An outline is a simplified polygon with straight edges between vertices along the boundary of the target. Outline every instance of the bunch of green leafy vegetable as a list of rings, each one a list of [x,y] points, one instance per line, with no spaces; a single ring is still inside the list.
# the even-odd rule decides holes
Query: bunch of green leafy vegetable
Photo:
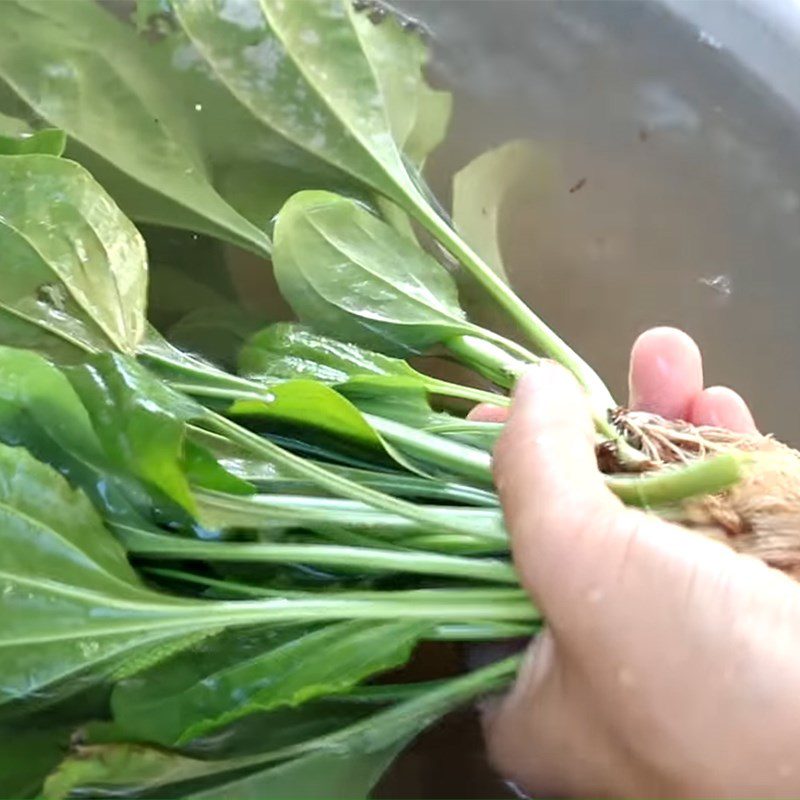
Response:
[[[606,416],[614,401],[591,369],[513,293],[505,279],[496,239],[497,213],[521,162],[542,158],[532,146],[518,141],[483,155],[455,177],[454,220],[448,219],[421,178],[425,158],[444,136],[451,98],[424,81],[425,47],[417,31],[373,3],[326,0],[141,0],[133,24],[111,7],[89,1],[5,0],[0,35],[0,575],[0,791],[4,796],[363,797],[407,741],[449,709],[509,683],[517,667],[515,656],[469,674],[413,683],[387,681],[423,641],[479,641],[531,635],[540,619],[517,583],[489,467],[498,426],[463,419],[469,402],[503,403],[519,371],[542,354],[562,361],[585,383],[594,404],[599,437],[618,439]],[[657,504],[727,485],[738,476],[735,459],[722,458],[651,477],[608,476],[608,484],[629,503]],[[261,326],[261,316],[245,314],[225,259],[228,244],[249,251],[274,278],[299,321]],[[525,345],[470,322],[460,305],[453,269],[466,271],[517,326]],[[433,352],[457,361],[474,373],[470,383],[450,383],[413,368],[406,359]],[[639,454],[620,441],[622,456],[635,461]]]

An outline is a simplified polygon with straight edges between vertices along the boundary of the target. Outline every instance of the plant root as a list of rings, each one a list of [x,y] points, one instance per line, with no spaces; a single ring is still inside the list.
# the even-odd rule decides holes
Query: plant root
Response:
[[[663,516],[692,528],[705,535],[726,543],[738,552],[754,556],[800,581],[800,453],[769,436],[740,434],[710,426],[694,426],[684,422],[666,420],[656,415],[619,409],[613,416],[613,422],[631,445],[640,450],[649,459],[643,466],[643,470],[654,471],[724,453],[734,452],[743,456],[743,479],[726,491],[690,499],[677,506],[664,509]],[[598,452],[598,462],[604,472],[622,471],[622,466],[606,448]],[[652,509],[661,514],[662,509]]]

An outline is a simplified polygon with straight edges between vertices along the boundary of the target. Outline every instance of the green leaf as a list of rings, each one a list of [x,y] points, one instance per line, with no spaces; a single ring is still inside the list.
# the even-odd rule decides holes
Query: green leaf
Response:
[[[344,692],[373,674],[400,666],[407,660],[416,641],[430,625],[414,621],[380,623],[355,621],[338,623],[312,630],[295,628],[236,634],[207,642],[116,686],[112,698],[112,709],[117,723],[138,738],[166,745],[182,744],[256,711],[268,711],[281,706],[296,706],[317,697]]]
[[[434,425],[459,419],[445,413],[432,411],[425,388],[420,387],[397,385],[382,385],[380,379],[355,379],[338,389],[350,402],[371,419],[378,417],[398,422],[407,427],[423,429],[430,425]]]
[[[382,87],[361,43],[373,34],[344,0],[314,0],[302,3],[250,0],[227,7],[221,0],[177,0],[172,6],[181,25],[218,79],[261,123],[302,150],[388,196],[402,197],[414,189],[393,139],[383,103]]]
[[[419,433],[408,428],[385,434],[382,421],[374,417],[367,418],[350,400],[327,385],[313,380],[291,380],[269,386],[269,396],[264,400],[239,400],[230,407],[227,415],[265,421],[275,426],[288,426],[291,431],[300,431],[302,438],[309,438],[317,444],[329,442],[334,452],[341,451],[343,460],[352,455],[366,455],[369,460],[391,464],[388,459],[382,457],[384,453],[396,464],[413,473],[428,476],[436,465],[436,453],[427,459],[405,445],[404,436],[419,439]],[[388,405],[400,397],[406,416],[413,415],[416,421],[434,422],[437,418],[428,405],[423,391],[402,383],[396,386],[376,385],[366,379],[363,383],[356,380],[352,381],[353,393],[363,401],[365,407],[385,411]],[[303,430],[314,431],[313,435],[303,434]]]
[[[406,738],[374,751],[344,754],[316,752],[281,765],[271,767],[245,777],[219,783],[209,788],[184,796],[196,800],[217,800],[221,797],[235,798],[239,800],[317,800],[323,797],[329,800],[357,800],[368,797],[370,792],[381,776],[407,744]]]
[[[308,378],[336,387],[337,391],[362,411],[420,427],[451,420],[448,415],[434,413],[428,401],[428,392],[453,387],[416,371],[402,360],[318,334],[307,327],[293,323],[277,323],[255,334],[240,351],[239,366],[242,373],[263,382]]]
[[[97,680],[127,657],[138,656],[149,648],[171,646],[203,631],[236,627],[350,619],[421,619],[458,621],[476,619],[529,619],[534,612],[527,603],[516,601],[487,606],[470,601],[454,604],[445,598],[427,597],[424,604],[409,603],[407,598],[392,598],[390,593],[380,600],[343,599],[271,599],[241,603],[186,600],[161,594],[145,587],[130,567],[121,548],[83,494],[73,490],[60,475],[19,448],[0,447],[0,672],[4,676],[0,690],[0,705],[36,695],[73,677]],[[471,561],[447,561],[472,574]],[[435,555],[419,554],[416,560],[433,559]],[[505,565],[486,563],[495,572]]]
[[[368,705],[338,701],[334,698],[243,718],[226,728],[223,735],[201,740],[183,750],[188,753],[197,752],[201,760],[141,744],[130,743],[125,738],[130,733],[112,723],[89,725],[80,731],[80,738],[85,744],[77,745],[48,778],[43,795],[47,799],[66,797],[73,789],[78,796],[90,788],[92,795],[115,795],[120,791],[142,793],[151,787],[178,786],[191,788],[160,790],[157,796],[182,797],[187,793],[238,780],[246,769],[236,768],[243,756],[257,756],[246,760],[258,762],[258,755],[262,753],[270,771],[273,767],[269,752],[294,747],[301,750],[303,742],[312,741],[353,724],[373,711]]]
[[[145,602],[150,596],[128,564],[123,551],[106,530],[84,494],[74,491],[58,474],[20,448],[0,447],[0,586],[0,669],[3,675],[0,704],[36,693],[39,689],[101,663],[136,644],[131,628],[141,630],[142,621],[153,619],[155,606]],[[120,636],[114,635],[116,613],[128,603],[138,602],[142,605],[130,612],[128,629]],[[173,603],[166,597],[161,605],[168,617]],[[140,632],[140,641],[147,641],[148,633]]]
[[[55,724],[39,727],[22,727],[18,724],[13,727],[0,727],[0,794],[5,797],[14,798],[27,798],[37,796],[47,775],[61,760],[69,742],[71,727]]]
[[[504,204],[513,200],[516,193],[522,188],[541,190],[551,177],[552,162],[543,148],[528,140],[514,140],[480,155],[455,174],[453,181],[453,225],[468,245],[508,284],[508,278],[503,263],[499,242],[499,223]]]
[[[241,349],[239,357],[239,369],[242,374],[263,379],[289,380],[300,378],[312,378],[317,381],[334,386],[345,384],[353,378],[373,377],[390,378],[397,383],[415,386],[426,379],[404,361],[345,342],[315,333],[311,328],[294,323],[277,323],[263,329],[251,337]]]
[[[425,81],[424,70],[428,57],[428,50],[418,32],[404,29],[402,20],[392,14],[378,24],[373,23],[365,13],[351,15],[352,22],[359,35],[361,44],[378,80],[394,140],[409,160],[419,168],[427,157],[444,139],[452,108],[452,96],[447,92],[430,88]]]
[[[35,460],[23,449],[2,447],[0,451],[0,674],[0,705],[33,696],[72,677],[97,680],[127,657],[138,656],[149,648],[169,646],[205,631],[237,627],[349,619],[426,619],[431,620],[530,619],[535,613],[528,603],[515,600],[490,606],[473,601],[453,603],[445,597],[427,596],[425,602],[416,605],[401,597],[373,600],[324,598],[272,599],[240,603],[191,600],[160,594],[144,586],[128,564],[123,551],[83,494],[73,490],[52,468]],[[471,561],[448,562],[471,574]],[[485,562],[493,572],[502,570],[505,564]],[[434,554],[418,554],[417,560],[434,559]]]
[[[119,469],[128,471],[177,503],[190,513],[196,514],[196,505],[190,486],[190,478],[194,477],[203,487],[240,493],[252,493],[252,487],[226,472],[209,453],[196,443],[186,447],[186,423],[204,416],[205,410],[192,400],[173,390],[137,363],[117,354],[106,353],[93,357],[90,363],[68,369],[67,375],[89,414],[94,428],[111,462]]]
[[[327,435],[334,441],[338,439],[348,439],[358,446],[371,450],[381,450],[384,446],[382,440],[358,410],[347,400],[325,384],[312,380],[292,380],[269,386],[269,395],[263,400],[241,400],[234,403],[229,410],[229,415],[235,417],[253,417],[295,427],[311,429]]]
[[[308,327],[292,323],[278,323],[264,329],[251,337],[242,349],[239,358],[240,371],[255,380],[267,383],[272,381],[311,378],[334,387],[363,412],[389,418],[418,428],[460,421],[447,414],[435,413],[428,402],[428,394],[465,398],[477,402],[505,402],[505,398],[468,387],[439,380],[415,370],[405,361],[318,334]]]
[[[229,472],[221,462],[208,450],[197,442],[184,435],[181,465],[191,486],[201,489],[212,490],[233,495],[249,495],[255,493],[255,488],[248,482]]]
[[[46,154],[58,157],[63,154],[66,144],[66,137],[64,132],[54,127],[33,132],[20,134],[13,136],[0,134],[0,155]],[[0,131],[2,131],[2,119],[0,119]]]
[[[234,776],[226,782],[220,780],[197,797],[239,797],[238,792],[276,792],[265,796],[283,797],[288,790],[292,797],[310,797],[320,790],[316,778],[323,780],[328,769],[334,786],[341,787],[345,797],[350,789],[365,788],[410,738],[452,709],[480,694],[502,688],[512,679],[519,663],[519,657],[513,657],[461,677],[449,680],[432,688],[422,687],[406,700],[332,732],[291,745],[246,757],[201,761],[165,751],[130,745],[103,745],[80,748],[76,754],[66,759],[47,781],[43,795],[46,800],[60,800],[70,794],[99,796],[118,795],[120,791],[148,791],[205,777],[229,775],[237,770],[261,770],[243,778]],[[296,795],[287,783],[299,773],[306,778],[296,788]],[[274,785],[266,766],[277,763]],[[356,775],[346,769],[348,761]]]
[[[351,11],[346,0],[313,0],[298,15],[296,5],[250,0],[227,6],[217,0],[174,4],[174,15],[168,5],[141,3],[136,20],[141,35],[88,0],[64,5],[41,2],[8,2],[1,34],[0,74],[37,115],[66,130],[71,138],[70,153],[97,174],[127,213],[136,219],[195,230],[225,238],[264,254],[270,249],[266,231],[272,216],[292,192],[308,187],[363,191],[359,183],[401,197],[415,190],[400,153],[417,166],[443,137],[450,111],[450,95],[429,89],[421,72],[428,54],[420,38],[403,30],[395,20],[378,27]],[[326,42],[327,48],[314,47],[313,40]],[[59,41],[59,61],[51,58]]]
[[[85,351],[110,348],[129,353],[134,352],[143,334],[147,276],[145,246],[139,234],[104,191],[83,168],[73,162],[45,155],[0,156],[0,341],[80,356]]]
[[[160,72],[146,44],[138,39],[135,32],[91,0],[57,3],[46,0],[11,0],[3,5],[3,25],[0,31],[0,77],[41,117],[66,132],[76,144],[70,151],[103,178],[103,183],[128,214],[135,218],[200,231],[225,238],[264,254],[269,252],[269,238],[235,211],[213,188],[212,179],[197,143],[192,106],[176,101],[178,96],[168,74]]]
[[[121,787],[125,793],[148,789],[151,785],[162,786],[192,778],[197,774],[203,774],[203,763],[168,752],[131,744],[83,746],[76,748],[76,754],[64,760],[46,780],[42,794],[43,800],[60,800],[69,796],[74,790],[77,795],[85,794],[88,789],[92,796],[107,796],[101,787],[115,787],[114,795]]]
[[[151,503],[143,490],[129,475],[118,473],[109,462],[97,437],[84,407],[66,377],[54,366],[33,352],[0,347],[0,440],[11,446],[24,446],[40,460],[49,463],[75,485],[81,488],[98,508],[102,508],[107,518],[119,522],[135,523],[145,526]]]
[[[394,354],[421,352],[444,339],[475,331],[459,306],[455,282],[444,268],[407,238],[351,200],[326,192],[306,191],[294,195],[281,210],[275,227],[274,268],[281,292],[301,320],[312,325],[322,333]]]

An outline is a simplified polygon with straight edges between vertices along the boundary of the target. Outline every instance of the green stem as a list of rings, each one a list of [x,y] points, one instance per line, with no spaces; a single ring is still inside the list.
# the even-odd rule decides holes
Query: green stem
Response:
[[[529,638],[536,632],[538,625],[532,625],[498,622],[483,622],[485,623],[445,624],[437,626],[432,633],[423,638],[432,641],[489,642],[504,639],[515,638]]]
[[[435,435],[454,438],[472,436],[487,442],[490,449],[494,447],[504,428],[504,423],[496,422],[480,422],[467,419],[433,423],[425,426],[424,431]]]
[[[251,387],[223,387],[183,382],[170,381],[171,387],[186,394],[198,397],[223,400],[229,403],[235,400],[265,401],[270,393],[265,389],[261,388],[257,390]]]
[[[326,528],[315,531],[321,539],[336,543],[364,548],[364,547],[405,551],[421,550],[435,552],[447,555],[468,556],[494,556],[508,552],[507,541],[500,545],[466,535],[446,534],[438,534],[404,537],[400,539],[383,539],[373,536],[340,528]]]
[[[407,551],[411,549],[405,544],[406,538],[402,540],[402,544],[392,540],[382,540],[364,533],[343,528],[327,526],[314,531],[323,543],[332,543],[362,548],[390,549],[396,551]],[[447,554],[462,555],[460,552],[456,552],[451,548]]]
[[[160,535],[128,528],[119,530],[118,534],[124,546],[130,553],[141,556],[156,556],[160,559],[174,559],[291,564],[299,564],[355,570],[403,572],[511,584],[517,584],[516,573],[510,564],[502,560],[469,558],[416,551],[405,551],[332,545],[277,543],[208,542],[169,535]]]
[[[526,335],[540,353],[559,362],[570,370],[585,387],[597,412],[604,417],[607,411],[617,406],[605,385],[593,369],[525,304],[504,282],[433,210],[425,200],[412,206],[415,217],[469,272]]]
[[[402,540],[405,547],[411,549],[428,550],[450,554],[475,556],[479,555],[496,554],[500,552],[508,552],[508,544],[507,540],[501,544],[462,535],[448,534],[429,534],[431,535],[412,536]]]
[[[248,527],[261,530],[297,528],[348,528],[382,535],[405,536],[438,530],[441,520],[458,521],[465,527],[470,526],[469,538],[502,546],[508,544],[500,511],[493,508],[463,508],[443,506],[424,506],[428,517],[424,523],[394,514],[379,511],[362,502],[336,498],[301,495],[232,495],[216,491],[199,489],[194,492],[201,508],[201,520],[205,527]]]
[[[491,467],[491,457],[484,451],[413,428],[394,421],[368,414],[364,414],[365,419],[387,440],[406,453],[452,473],[489,486],[494,485]]]
[[[487,508],[496,508],[499,502],[494,492],[471,485],[430,477],[423,477],[403,472],[359,468],[316,462],[327,470],[351,481],[390,495]],[[235,452],[229,450],[229,456],[220,456],[220,463],[235,475],[272,494],[307,494],[318,491],[316,485],[307,479],[279,474],[271,462],[260,459],[239,458]],[[224,436],[190,424],[188,427],[193,438],[216,452],[223,452],[231,446],[229,440]]]
[[[228,595],[243,597],[277,597],[299,599],[313,596],[313,593],[293,590],[280,590],[245,584],[227,579],[223,580],[175,569],[149,566],[144,566],[139,570],[143,573],[171,579],[211,589],[217,589]]]
[[[738,482],[742,476],[742,457],[735,454],[724,454],[705,460],[697,461],[678,468],[668,468],[658,472],[639,477],[611,476],[606,478],[606,485],[627,504],[646,508],[674,503],[695,496],[715,493],[728,488]]]
[[[425,508],[348,480],[306,459],[289,452],[218,414],[209,410],[207,418],[208,424],[253,455],[274,463],[308,479],[320,487],[338,496],[360,501],[372,506],[428,525],[432,524],[432,519]],[[469,525],[464,527],[442,518],[436,518],[435,523],[440,530],[458,534],[474,532]]]
[[[498,507],[498,499],[494,492],[468,485],[432,478],[427,478],[399,473],[372,472],[367,470],[355,468],[332,466],[331,470],[369,487],[379,488],[388,493],[403,496],[424,498],[483,507]]]
[[[448,441],[395,421],[364,413],[364,417],[376,431],[393,444],[401,448],[410,455],[420,458],[445,470],[492,487],[493,483],[490,458],[483,451],[455,442]],[[264,400],[266,389],[260,395],[217,387],[200,386],[179,383],[172,384],[174,388],[198,396],[232,400],[237,399]],[[495,397],[486,393],[487,397]]]
[[[422,589],[383,591],[350,591],[310,592],[279,590],[211,578],[168,568],[156,567],[144,567],[145,572],[212,588],[217,588],[244,596],[257,598],[278,597],[293,599],[302,599],[324,597],[343,600],[382,601],[388,597],[395,601],[410,604],[432,602],[445,602],[449,604],[460,602],[471,603],[479,602],[488,603],[514,601],[526,601],[527,595],[522,589],[501,587],[492,588],[440,589]]]
[[[457,336],[446,341],[444,345],[460,362],[474,369],[499,385],[511,388],[524,370],[525,363],[512,357],[500,347],[476,336]],[[624,464],[639,465],[646,459],[639,451],[629,445],[624,438],[608,419],[608,410],[613,407],[613,399],[601,383],[602,392],[597,388],[593,397],[591,388],[588,389],[592,406],[592,415],[596,431],[604,437],[616,443],[620,459]],[[597,376],[592,372],[597,382]]]
[[[510,355],[507,351],[495,344],[477,336],[469,335],[459,335],[446,340],[443,344],[457,359],[461,363],[477,372],[498,386],[508,389],[512,388],[529,363]]]
[[[485,391],[469,386],[464,386],[436,379],[425,375],[425,388],[429,393],[448,397],[463,399],[480,403],[485,403],[497,406],[508,407],[511,401],[507,396],[492,392]]]
[[[358,619],[385,620],[429,620],[438,624],[489,621],[538,621],[540,616],[529,600],[511,600],[486,603],[483,599],[473,601],[427,598],[423,601],[413,603],[404,598],[393,598],[391,592],[386,592],[384,598],[375,600],[345,599],[326,596],[297,599],[272,598],[263,600],[209,601],[181,610],[181,618],[174,627],[185,626],[188,615],[206,618],[209,625],[235,626]]]

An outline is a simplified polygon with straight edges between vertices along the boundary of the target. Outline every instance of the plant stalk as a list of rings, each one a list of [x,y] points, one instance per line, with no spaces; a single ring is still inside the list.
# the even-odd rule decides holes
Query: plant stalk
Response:
[[[412,210],[417,221],[424,227],[468,270],[493,299],[508,315],[542,355],[557,361],[570,370],[584,386],[589,395],[594,409],[601,418],[617,406],[607,388],[596,372],[520,299],[503,281],[433,210],[420,195],[421,202],[413,204]]]
[[[462,399],[478,403],[485,403],[498,406],[506,407],[510,406],[510,400],[507,396],[493,392],[485,391],[469,386],[464,386],[446,381],[436,379],[425,375],[425,388],[431,394]]]
[[[478,372],[499,385],[511,389],[526,368],[525,363],[512,357],[500,347],[476,336],[456,336],[444,342],[444,346],[462,363]],[[607,406],[614,401],[603,385],[604,393],[592,397],[590,388],[588,389],[595,429],[605,438],[616,443],[620,460],[633,466],[643,463],[645,456],[630,445],[609,420],[608,411],[615,406]],[[601,397],[602,402],[597,402],[597,396]],[[601,380],[595,375],[596,381]]]
[[[398,515],[380,511],[362,502],[337,498],[302,495],[265,494],[247,495],[232,495],[211,490],[197,489],[195,495],[201,508],[201,522],[207,527],[217,527],[215,513],[221,521],[228,520],[228,526],[247,527],[262,530],[286,530],[292,528],[338,527],[376,533],[381,535],[404,536],[422,533],[426,534],[438,529],[438,518],[463,519],[465,525],[470,523],[475,531],[480,523],[484,534],[478,539],[496,544],[505,544],[506,538],[499,509],[489,508],[464,508],[444,506],[425,506],[431,520],[425,524]]]
[[[407,551],[320,544],[212,542],[126,529],[118,532],[124,546],[130,553],[140,556],[152,556],[161,559],[297,564],[353,570],[402,572],[516,585],[517,581],[516,573],[508,562],[496,559],[463,557],[416,551]]]
[[[491,467],[491,456],[482,450],[380,417],[369,414],[362,414],[372,427],[388,441],[410,456],[418,458],[455,475],[475,481],[487,486],[493,486],[493,479]]]
[[[684,466],[673,468],[666,468],[660,471],[636,477],[620,476],[606,476],[606,485],[624,502],[629,505],[647,508],[676,503],[695,496],[710,494],[725,490],[739,481],[742,477],[743,457],[737,454],[727,453],[704,460],[696,461]]]
[[[257,457],[277,464],[308,479],[321,488],[337,496],[360,501],[376,508],[430,525],[432,521],[426,508],[360,485],[332,472],[313,462],[289,452],[222,416],[209,410],[207,414],[207,423],[215,430],[226,435],[229,439]],[[455,525],[449,519],[438,518],[436,524],[440,530],[458,534],[475,532],[469,526]]]

